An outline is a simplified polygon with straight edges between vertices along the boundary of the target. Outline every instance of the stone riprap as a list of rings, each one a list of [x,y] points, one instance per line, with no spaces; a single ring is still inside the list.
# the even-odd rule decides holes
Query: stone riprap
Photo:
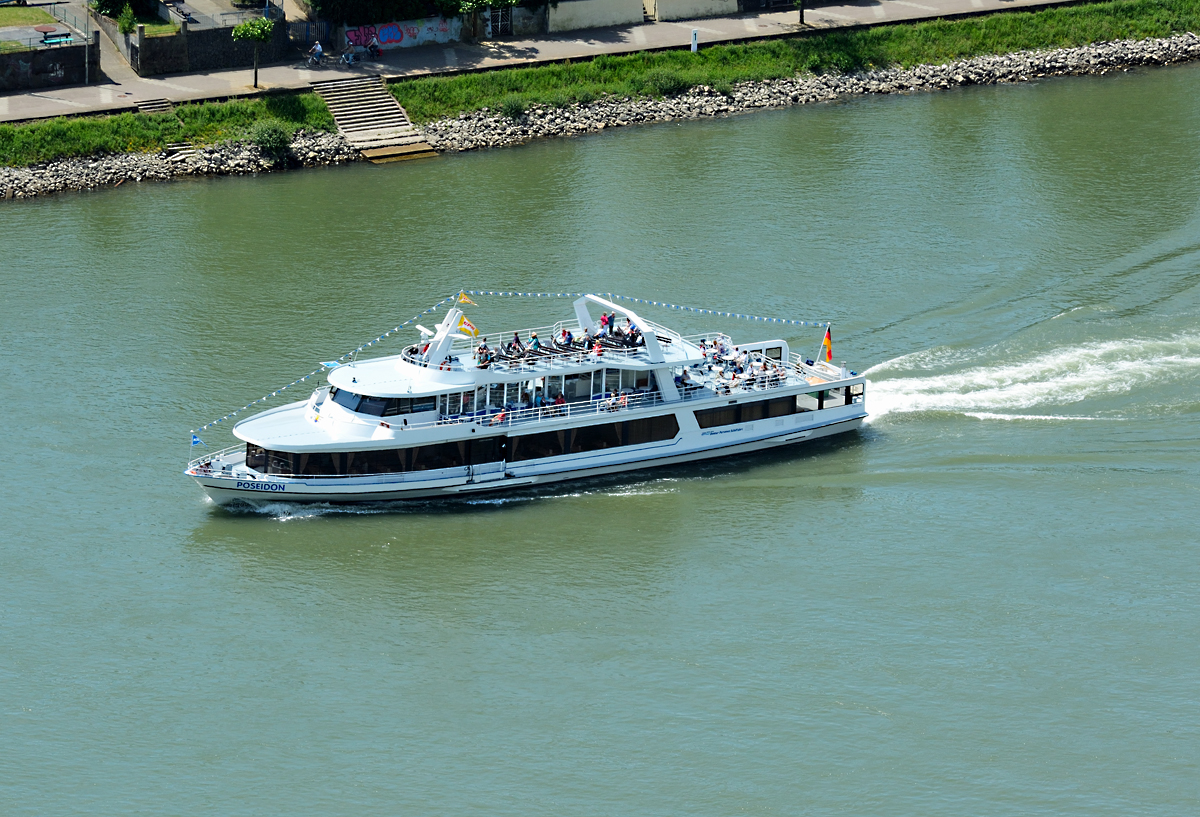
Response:
[[[754,110],[823,102],[850,95],[925,92],[963,86],[1023,82],[1042,77],[1099,73],[1133,66],[1162,65],[1200,59],[1200,37],[1188,32],[1168,38],[1118,41],[1047,51],[1031,51],[961,60],[942,65],[921,65],[908,69],[890,68],[852,74],[830,74],[735,84],[730,97],[702,85],[676,97],[657,99],[606,97],[592,103],[562,108],[534,106],[516,120],[485,110],[429,123],[424,128],[427,141],[438,151],[460,151],[512,145],[533,139],[589,133],[616,126],[730,115]]]
[[[829,101],[848,95],[925,92],[963,86],[1023,82],[1043,77],[1100,73],[1135,66],[1163,65],[1200,59],[1200,37],[1189,32],[1167,38],[1099,43],[1083,47],[979,57],[940,65],[923,65],[908,69],[882,69],[853,74],[829,74],[736,84],[729,96],[702,85],[674,98],[648,99],[607,97],[588,104],[559,108],[535,106],[516,120],[485,110],[433,122],[422,129],[428,143],[438,151],[462,151],[519,144],[533,139],[581,134],[627,125],[730,115],[754,110]],[[62,191],[88,189],[129,181],[164,180],[177,176],[244,174],[362,160],[361,154],[335,133],[297,133],[287,157],[276,160],[265,157],[253,144],[231,143],[201,149],[194,155],[173,161],[165,153],[112,155],[59,161],[23,168],[0,167],[0,198],[25,198]]]
[[[116,185],[124,182],[161,181],[179,176],[236,175],[282,170],[291,167],[309,167],[362,160],[361,155],[340,134],[296,132],[287,155],[277,158],[265,156],[256,145],[242,142],[229,142],[197,149],[195,153],[172,158],[166,153],[137,153],[108,155],[78,159],[66,159],[22,168],[0,167],[0,198],[29,198],[58,192],[79,190]]]

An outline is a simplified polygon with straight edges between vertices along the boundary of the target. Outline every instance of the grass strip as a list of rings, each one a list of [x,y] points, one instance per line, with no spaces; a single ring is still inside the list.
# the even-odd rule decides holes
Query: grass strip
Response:
[[[417,123],[481,109],[512,110],[535,103],[559,107],[591,101],[604,93],[619,96],[660,96],[703,84],[728,93],[733,83],[790,77],[800,73],[845,72],[877,67],[943,63],[955,59],[1033,49],[1063,48],[1110,40],[1161,37],[1185,31],[1200,32],[1200,0],[1115,0],[1025,12],[1002,12],[979,17],[899,24],[852,30],[838,30],[760,42],[707,47],[695,54],[686,49],[618,56],[603,55],[593,60],[471,74],[401,80],[389,89]]]
[[[19,125],[0,125],[0,165],[21,166],[63,158],[85,156],[102,153],[145,152],[160,150],[173,141],[210,144],[228,139],[246,138],[255,122],[272,119],[281,121],[288,130],[335,131],[336,126],[323,100],[313,93],[292,95],[276,95],[219,103],[188,104],[177,107],[175,113],[147,115],[131,113],[100,117],[61,118]]]

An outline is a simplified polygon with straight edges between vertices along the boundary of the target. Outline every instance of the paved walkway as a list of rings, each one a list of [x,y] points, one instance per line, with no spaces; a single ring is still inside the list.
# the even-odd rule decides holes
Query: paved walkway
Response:
[[[795,10],[678,22],[666,22],[577,31],[530,40],[509,40],[478,44],[433,45],[387,51],[380,61],[307,70],[298,52],[296,63],[261,67],[259,73],[260,86],[269,89],[307,88],[312,80],[326,80],[344,76],[380,74],[389,79],[499,67],[525,65],[647,50],[689,47],[692,29],[698,29],[700,45],[787,35],[802,30]],[[67,114],[128,110],[139,100],[166,98],[175,102],[253,95],[251,69],[139,78],[118,54],[115,47],[101,32],[103,81],[96,85],[0,95],[0,121],[43,118]],[[809,28],[827,29],[1060,4],[1059,0],[837,0],[840,4],[823,5],[805,12]]]

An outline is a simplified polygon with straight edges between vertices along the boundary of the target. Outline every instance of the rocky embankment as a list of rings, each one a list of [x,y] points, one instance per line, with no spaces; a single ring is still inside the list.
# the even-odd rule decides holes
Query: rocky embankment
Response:
[[[516,120],[485,110],[431,123],[424,128],[427,141],[439,151],[460,151],[511,145],[534,139],[588,133],[616,126],[730,115],[753,110],[828,101],[848,95],[928,92],[962,86],[1023,82],[1042,77],[1101,73],[1134,66],[1161,65],[1200,59],[1200,37],[1188,33],[1161,39],[1118,41],[1057,50],[1021,52],[962,60],[943,65],[923,65],[908,69],[883,69],[853,74],[831,74],[735,84],[729,97],[703,85],[676,97],[660,99],[605,98],[592,103],[564,108],[535,106]]]
[[[0,198],[28,198],[52,193],[118,185],[126,182],[161,181],[180,176],[239,175],[286,169],[290,167],[312,167],[360,160],[362,155],[339,134],[300,132],[294,136],[287,154],[276,157],[265,155],[256,145],[240,142],[228,142],[176,155],[165,153],[139,153],[108,155],[81,159],[66,159],[22,168],[0,167]]]
[[[1136,66],[1163,65],[1200,59],[1200,37],[1187,33],[1167,38],[1100,43],[1082,47],[973,58],[942,65],[923,65],[908,69],[883,69],[853,74],[830,74],[737,84],[729,95],[701,86],[675,97],[659,99],[604,98],[592,103],[562,108],[535,106],[516,119],[485,110],[431,123],[423,128],[427,141],[438,151],[460,151],[512,145],[539,138],[574,135],[634,124],[730,115],[755,110],[821,102],[851,95],[928,92],[962,86],[1022,82],[1053,76],[1096,74]],[[25,168],[0,168],[0,198],[26,198],[50,193],[115,185],[128,181],[163,180],[178,176],[236,175],[360,160],[361,155],[336,133],[297,133],[286,157],[270,158],[250,143],[229,143],[199,149],[191,155],[129,154],[57,161]]]

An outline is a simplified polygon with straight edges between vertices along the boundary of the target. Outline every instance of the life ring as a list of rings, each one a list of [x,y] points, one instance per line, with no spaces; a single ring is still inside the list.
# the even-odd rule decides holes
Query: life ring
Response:
[[[444,359],[439,365],[439,370],[447,371],[451,369],[451,365],[448,359]]]

